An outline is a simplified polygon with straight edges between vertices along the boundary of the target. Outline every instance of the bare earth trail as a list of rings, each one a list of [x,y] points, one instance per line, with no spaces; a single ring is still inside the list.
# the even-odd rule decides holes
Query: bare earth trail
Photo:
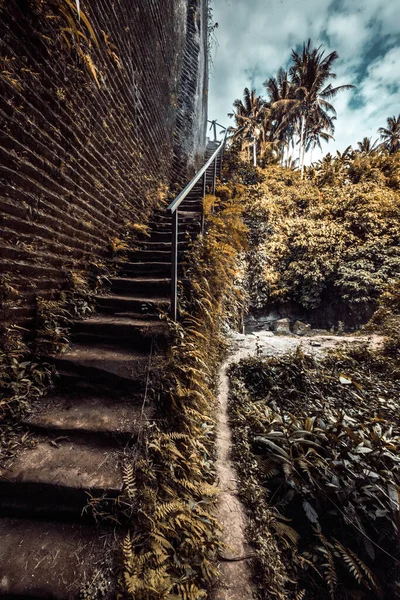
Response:
[[[220,578],[212,600],[253,600],[256,596],[256,588],[252,580],[251,561],[253,552],[246,539],[247,515],[239,497],[236,468],[231,459],[232,437],[228,414],[229,379],[227,373],[230,365],[250,356],[271,357],[294,351],[300,346],[305,353],[314,355],[323,353],[343,343],[352,344],[366,342],[374,346],[378,345],[381,339],[379,336],[341,335],[320,334],[311,332],[305,338],[292,335],[276,335],[267,331],[260,331],[249,335],[237,334],[233,338],[232,353],[221,367],[219,378],[219,408],[217,430],[217,481],[220,491],[216,515],[223,528],[223,541],[227,546],[220,563]]]

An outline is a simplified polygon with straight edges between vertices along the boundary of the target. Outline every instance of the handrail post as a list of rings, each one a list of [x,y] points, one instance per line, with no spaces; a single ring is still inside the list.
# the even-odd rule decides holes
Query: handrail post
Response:
[[[213,177],[212,194],[215,195],[216,187],[217,168],[217,156],[214,160]]]
[[[206,171],[203,175],[203,182],[202,201],[201,221],[201,235],[205,234],[204,233],[205,224],[204,205],[204,199],[206,195]]]
[[[220,160],[219,177],[221,178],[222,173],[222,169],[224,156],[226,145],[226,140],[224,139],[222,143],[222,149],[220,155]]]
[[[171,316],[174,322],[177,320],[177,293],[178,271],[178,210],[175,210],[172,215],[172,246],[171,269]]]

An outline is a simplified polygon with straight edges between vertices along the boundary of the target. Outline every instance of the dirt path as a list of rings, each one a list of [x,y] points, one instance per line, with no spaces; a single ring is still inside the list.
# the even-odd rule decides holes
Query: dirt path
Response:
[[[237,477],[234,465],[231,460],[232,439],[228,416],[228,401],[229,383],[227,372],[230,364],[242,358],[239,351],[227,361],[223,365],[220,372],[219,387],[219,418],[217,432],[217,475],[220,492],[218,503],[217,518],[223,527],[224,533],[223,538],[227,547],[224,553],[224,559],[220,564],[221,577],[213,600],[250,600],[253,596],[254,587],[252,581],[251,570],[248,557],[252,551],[246,542],[245,535],[247,522],[245,512],[238,495]]]
[[[233,353],[221,367],[219,381],[219,411],[217,431],[217,475],[220,492],[217,511],[217,517],[223,528],[223,540],[227,546],[220,564],[220,578],[212,600],[252,600],[255,596],[256,588],[252,580],[251,565],[252,548],[246,542],[247,516],[238,495],[237,474],[231,458],[232,438],[228,415],[228,404],[229,382],[227,372],[230,365],[244,358],[258,354],[261,357],[281,355],[294,350],[300,346],[306,354],[320,354],[344,343],[352,344],[363,342],[367,342],[374,346],[378,345],[381,339],[377,336],[346,336],[313,334],[300,338],[293,335],[276,336],[271,332],[260,332],[248,334],[235,334],[233,341]]]

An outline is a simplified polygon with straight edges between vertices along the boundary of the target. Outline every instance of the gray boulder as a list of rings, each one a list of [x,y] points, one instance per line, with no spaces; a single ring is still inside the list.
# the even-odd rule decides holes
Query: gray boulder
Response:
[[[290,319],[288,318],[282,318],[284,319],[279,319],[275,321],[274,325],[274,329],[275,333],[280,334],[289,334],[290,332]]]
[[[293,333],[299,336],[302,336],[306,334],[310,329],[310,325],[297,320],[294,324],[293,327]]]

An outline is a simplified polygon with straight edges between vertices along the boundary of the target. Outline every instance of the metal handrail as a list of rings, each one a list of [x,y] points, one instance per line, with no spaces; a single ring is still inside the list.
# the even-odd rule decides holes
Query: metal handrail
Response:
[[[218,126],[222,128],[224,131],[227,128],[217,122],[216,120],[207,120],[207,123],[210,123],[211,125],[209,129],[213,129],[214,137],[214,141],[217,141],[217,137],[216,128]]]
[[[182,202],[211,165],[212,163],[217,157],[226,143],[227,133],[226,128],[224,138],[219,146],[214,153],[207,162],[198,172],[185,188],[184,188],[171,204],[167,207],[167,211],[174,213]]]
[[[179,207],[193,188],[200,180],[203,176],[203,190],[202,199],[204,199],[206,192],[206,179],[207,171],[213,164],[213,176],[212,193],[215,194],[217,171],[217,157],[221,154],[220,170],[222,166],[222,158],[226,143],[228,131],[225,127],[225,133],[224,138],[216,150],[201,169],[197,173],[189,183],[167,208],[167,210],[172,216],[172,245],[171,268],[171,317],[175,322],[177,319],[177,294],[178,272],[178,247]],[[201,234],[204,234],[204,210],[202,206],[201,221]]]

